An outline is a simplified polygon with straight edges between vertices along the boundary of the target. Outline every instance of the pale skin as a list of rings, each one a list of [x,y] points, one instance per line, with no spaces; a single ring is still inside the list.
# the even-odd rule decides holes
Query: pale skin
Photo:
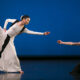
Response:
[[[24,19],[20,21],[17,23],[20,27],[25,27],[23,26],[29,24],[30,20],[30,18],[26,18],[28,19]],[[44,32],[44,35],[49,35],[51,33],[49,32]],[[8,19],[7,22],[10,22],[8,21],[12,22],[11,21],[14,22],[14,20],[12,20]],[[6,28],[4,28],[5,33],[6,32]]]
[[[18,26],[23,27],[25,27],[23,26],[29,24],[30,20],[30,18],[26,18],[28,19],[24,19],[18,22],[17,21]],[[12,23],[16,20],[14,19],[7,19],[4,25],[4,30],[6,33],[6,25],[8,22],[12,22]],[[44,35],[49,35],[51,33],[49,32],[44,32],[43,36]],[[22,74],[25,72],[22,71],[18,71]]]
[[[80,44],[80,42],[64,42],[60,40],[58,40],[57,43],[59,44],[70,45],[74,45],[79,46]]]

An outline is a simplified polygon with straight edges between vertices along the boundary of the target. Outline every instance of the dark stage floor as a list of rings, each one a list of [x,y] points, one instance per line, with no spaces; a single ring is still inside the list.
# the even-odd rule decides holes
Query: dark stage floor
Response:
[[[22,68],[24,72],[24,73],[25,74],[21,75],[17,73],[10,73],[0,74],[0,80],[80,80],[80,77],[78,76],[73,76],[68,72],[71,72],[76,65],[80,63],[80,60],[22,60],[21,63]]]

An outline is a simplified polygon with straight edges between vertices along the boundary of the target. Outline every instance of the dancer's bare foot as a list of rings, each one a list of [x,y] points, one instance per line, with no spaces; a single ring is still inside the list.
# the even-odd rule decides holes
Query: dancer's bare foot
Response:
[[[20,74],[24,74],[24,71],[20,71]]]

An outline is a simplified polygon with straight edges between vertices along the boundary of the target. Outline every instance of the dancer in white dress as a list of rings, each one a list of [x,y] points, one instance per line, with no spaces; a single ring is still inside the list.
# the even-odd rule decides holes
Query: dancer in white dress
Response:
[[[3,30],[0,26],[0,56],[1,54],[0,61],[0,69],[1,71],[10,72],[20,72],[22,75],[23,71],[21,69],[20,63],[18,58],[16,52],[14,44],[14,42],[13,42],[15,37],[17,37],[15,36],[21,33],[25,33],[39,35],[47,35],[51,33],[49,32],[43,32],[45,33],[40,32],[36,32],[29,30],[23,26],[29,24],[30,20],[30,17],[26,15],[25,15],[21,17],[21,21],[17,21],[16,19],[8,19],[6,20],[4,25],[4,29]],[[9,22],[13,23],[13,25],[7,30],[6,31],[6,27],[8,23]]]

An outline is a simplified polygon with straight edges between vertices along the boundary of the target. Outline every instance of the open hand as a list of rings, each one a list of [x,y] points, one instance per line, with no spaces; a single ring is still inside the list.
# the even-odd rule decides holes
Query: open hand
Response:
[[[64,42],[60,40],[57,41],[58,44],[62,44]]]
[[[44,35],[49,35],[51,33],[49,32],[44,32]]]

